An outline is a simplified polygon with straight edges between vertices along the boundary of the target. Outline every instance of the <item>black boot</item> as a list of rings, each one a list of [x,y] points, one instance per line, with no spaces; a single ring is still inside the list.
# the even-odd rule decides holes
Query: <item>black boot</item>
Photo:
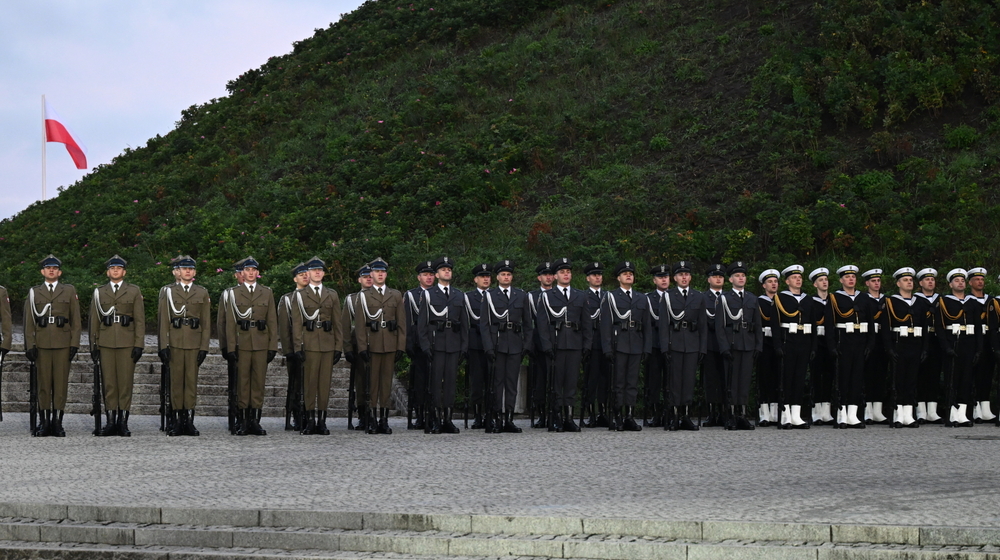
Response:
[[[260,424],[260,420],[262,417],[262,409],[250,409],[250,416],[251,414],[253,432],[252,435],[263,436],[267,435],[266,429],[265,431]]]
[[[52,422],[51,435],[55,437],[65,437],[66,434],[63,428],[62,423],[64,411],[60,410],[53,410],[52,415],[53,420]]]
[[[661,405],[653,404],[651,406],[650,419],[648,425],[649,427],[654,428],[663,427],[663,423],[662,418],[663,414]]]
[[[445,409],[444,417],[442,422],[441,433],[457,434],[461,431],[454,425],[452,417],[453,415],[453,408],[449,408],[451,407]]]
[[[173,420],[171,428],[167,435],[172,437],[184,435],[184,427],[186,423],[187,411],[185,410],[171,410],[171,416]]]
[[[303,426],[300,432],[301,435],[309,435],[313,434],[315,423],[316,413],[313,411],[306,411]]]
[[[736,419],[736,430],[743,430],[747,431],[755,429],[753,422],[748,418],[748,411],[746,406],[741,406],[741,413]]]
[[[199,429],[194,427],[194,409],[192,409],[187,411],[187,422],[184,423],[184,435],[189,436],[199,436],[202,434],[197,430]]]
[[[712,404],[708,404],[708,414],[706,419],[702,424],[703,427],[717,427],[721,425],[719,417],[720,416],[720,412],[718,407]]]
[[[607,411],[608,415],[609,423],[608,431],[623,431],[623,421],[619,411],[612,407],[608,407]]]
[[[330,432],[326,424],[327,414],[327,410],[323,410],[319,412],[319,416],[316,422],[316,426],[313,433],[320,435],[329,435]]]
[[[388,409],[384,408],[380,408],[380,418],[378,428],[378,433],[388,435],[392,434],[392,429],[388,425]]]
[[[473,408],[474,420],[472,425],[470,429],[484,429],[486,425],[484,423],[483,413],[481,405],[474,405]]]
[[[47,437],[49,428],[49,410],[43,410],[39,415],[38,422],[33,433],[31,435],[34,437]]]
[[[365,434],[378,434],[378,419],[376,415],[376,410],[366,406],[365,421]]]
[[[564,413],[563,430],[566,432],[580,432],[581,430],[579,426],[574,422],[571,406],[566,406]]]
[[[548,430],[550,432],[563,432],[563,423],[559,413],[555,407],[550,414]]]
[[[284,431],[291,431],[295,429],[293,422],[294,415],[291,408],[286,407],[285,416],[285,422]]]
[[[608,407],[603,403],[598,404],[598,414],[595,421],[596,427],[600,427],[611,428],[613,424],[612,420],[609,416]]]
[[[522,429],[516,426],[513,421],[514,413],[512,409],[504,415],[504,419],[502,429],[503,433],[522,433]]]
[[[684,414],[681,418],[679,424],[679,429],[685,431],[698,431],[700,427],[693,423],[689,415],[689,407],[685,407]]]
[[[642,427],[638,425],[634,418],[634,407],[626,407],[625,412],[625,417],[623,421],[623,427],[625,431],[630,431],[637,432],[642,430]]]
[[[357,410],[358,414],[358,423],[357,430],[362,431],[368,432],[368,413],[367,406],[359,406]]]
[[[122,411],[118,410],[118,435],[124,437],[130,437],[131,433],[128,426],[128,420],[130,413],[129,411]]]
[[[427,429],[429,434],[441,434],[442,432],[440,418],[441,410],[437,407],[428,408],[429,416],[427,423]]]
[[[677,407],[667,407],[665,410],[664,430],[669,431],[679,431],[679,420]]]
[[[120,413],[117,411],[108,410],[106,416],[106,423],[96,435],[102,437],[114,436],[119,435],[118,415]]]
[[[247,414],[248,409],[237,409],[236,414],[236,425],[237,429],[234,435],[243,436],[249,435],[250,431],[250,419],[248,413]]]
[[[547,415],[544,406],[540,406],[535,408],[539,415],[536,421],[531,427],[536,429],[540,429],[549,427]]]
[[[416,406],[414,410],[414,418],[412,426],[408,426],[408,429],[419,430],[425,430],[425,412],[424,407],[420,406]]]
[[[587,428],[597,428],[597,418],[594,404],[590,404],[586,406],[587,414],[587,419],[583,422],[582,427]]]

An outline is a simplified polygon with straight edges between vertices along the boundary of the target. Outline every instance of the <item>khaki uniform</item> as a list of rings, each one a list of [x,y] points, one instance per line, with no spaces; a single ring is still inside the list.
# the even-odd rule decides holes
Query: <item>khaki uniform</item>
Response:
[[[199,351],[209,351],[211,306],[209,292],[203,287],[192,283],[186,292],[182,283],[174,283],[161,288],[158,303],[158,330],[160,351],[170,347],[170,385],[171,406],[173,410],[185,410],[194,409],[196,404],[198,366],[197,357]],[[174,319],[179,320],[179,326],[174,326]]]
[[[383,295],[373,286],[363,290],[354,301],[354,314],[356,325],[355,336],[358,353],[368,351],[371,356],[371,364],[369,381],[370,393],[369,406],[388,408],[392,381],[395,367],[395,353],[405,351],[407,322],[401,293],[397,290],[386,287]],[[383,313],[375,319],[380,309]]]
[[[342,326],[340,301],[338,293],[334,290],[320,286],[320,295],[316,295],[315,286],[310,286],[297,290],[291,308],[292,344],[294,348],[305,352],[304,373],[304,395],[305,409],[324,411],[328,408],[329,403],[334,354],[342,350],[344,345]]]
[[[105,406],[108,410],[130,410],[132,399],[135,364],[131,356],[133,348],[143,348],[145,328],[144,302],[140,289],[136,286],[123,281],[116,292],[110,282],[96,289],[89,312],[89,327],[91,350],[100,349],[100,360],[103,377]],[[125,320],[129,326],[123,326],[123,317],[131,318]]]
[[[31,288],[24,307],[25,327],[25,349],[37,348],[38,398],[40,409],[64,410],[67,401],[70,348],[79,348],[81,331],[81,314],[77,293],[72,285],[59,282],[51,293],[45,283]],[[62,327],[57,326],[60,317],[64,323]],[[31,293],[35,296],[33,310]]]
[[[268,351],[278,352],[278,324],[277,315],[272,289],[259,283],[254,283],[254,290],[252,295],[247,285],[242,284],[231,289],[226,311],[230,315],[226,320],[227,352],[237,352],[237,407],[242,410],[247,408],[262,409],[263,403]]]
[[[0,351],[9,352],[11,348],[12,334],[12,326],[10,302],[6,288],[0,285]]]

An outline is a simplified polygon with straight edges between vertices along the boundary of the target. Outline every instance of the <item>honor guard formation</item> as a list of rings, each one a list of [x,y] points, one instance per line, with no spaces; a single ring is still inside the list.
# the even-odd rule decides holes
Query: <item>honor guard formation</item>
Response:
[[[537,288],[527,292],[513,285],[517,269],[511,260],[476,264],[471,271],[474,288],[465,293],[453,285],[454,261],[446,256],[416,265],[416,286],[404,293],[386,286],[390,265],[378,257],[357,270],[358,291],[343,297],[324,284],[326,264],[316,256],[290,270],[296,289],[276,299],[271,289],[259,283],[261,264],[251,256],[234,264],[235,285],[221,292],[216,324],[221,351],[228,364],[229,430],[234,436],[267,435],[261,424],[266,370],[280,350],[289,372],[284,429],[307,435],[326,435],[333,367],[343,358],[351,364],[347,429],[389,435],[390,391],[398,362],[409,356],[407,428],[431,434],[459,433],[455,412],[460,374],[465,371],[463,426],[492,433],[522,433],[514,421],[522,363],[527,360],[526,400],[531,427],[556,432],[580,432],[582,427],[637,432],[644,427],[696,431],[702,427],[807,429],[814,425],[861,429],[873,424],[912,428],[931,422],[958,428],[999,421],[990,404],[1000,351],[1000,297],[984,294],[986,268],[952,269],[943,277],[948,287],[939,294],[936,269],[899,268],[891,276],[896,293],[883,294],[883,271],[875,267],[862,273],[852,264],[835,270],[836,291],[826,267],[806,272],[801,265],[765,270],[756,277],[760,294],[753,293],[747,263],[713,264],[705,272],[705,292],[691,287],[695,272],[690,261],[656,265],[647,271],[655,290],[645,293],[634,288],[639,274],[633,261],[623,261],[612,269],[614,289],[606,290],[602,263],[584,263],[585,289],[573,288],[574,264],[565,257],[536,266]],[[94,290],[89,315],[90,354],[94,365],[94,436],[128,436],[134,372],[144,348],[145,308],[140,288],[125,281],[127,262],[116,254],[105,263],[109,282]],[[70,363],[80,348],[82,321],[76,288],[60,281],[62,262],[51,254],[40,262],[44,282],[30,289],[25,302],[25,354],[30,363],[30,434],[62,437]],[[158,356],[161,362],[161,428],[168,436],[198,436],[195,419],[199,368],[209,352],[211,295],[195,282],[196,260],[186,255],[171,260],[175,281],[160,288],[157,304]],[[11,348],[11,311],[6,290],[0,286],[0,362]],[[749,410],[752,392],[759,407],[756,416]]]

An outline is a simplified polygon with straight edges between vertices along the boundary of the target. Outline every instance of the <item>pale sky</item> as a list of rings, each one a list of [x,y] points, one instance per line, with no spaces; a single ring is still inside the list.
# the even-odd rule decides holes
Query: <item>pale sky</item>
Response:
[[[87,148],[89,168],[109,162],[126,147],[138,147],[157,134],[171,132],[183,109],[226,95],[225,84],[251,68],[257,68],[270,57],[290,53],[293,42],[312,36],[316,28],[324,28],[361,4],[362,0],[114,0],[0,0],[0,219],[10,217],[41,198],[42,94]],[[77,170],[62,143],[47,144],[47,197],[57,196],[59,187],[71,186],[89,171]]]

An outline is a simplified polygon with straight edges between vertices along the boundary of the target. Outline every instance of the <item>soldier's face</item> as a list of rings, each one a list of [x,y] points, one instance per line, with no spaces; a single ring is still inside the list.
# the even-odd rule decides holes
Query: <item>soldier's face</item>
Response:
[[[243,269],[244,282],[249,283],[254,283],[259,276],[259,272],[257,268],[253,267],[247,267]]]
[[[629,271],[624,271],[618,275],[618,280],[620,284],[624,287],[629,288],[634,284],[634,273]]]
[[[423,272],[418,274],[418,281],[423,288],[429,288],[433,285],[435,281],[435,277],[434,273],[428,272]]]
[[[949,284],[952,290],[956,292],[964,292],[966,287],[966,278],[958,276],[954,278]]]
[[[109,279],[113,282],[118,283],[123,279],[125,275],[125,271],[124,267],[118,266],[112,266],[107,269],[107,275]]]
[[[603,273],[592,273],[587,275],[587,281],[589,286],[593,288],[600,288],[603,283]]]
[[[179,274],[180,280],[187,283],[192,281],[196,274],[196,269],[192,267],[182,267],[176,270],[179,270]]]
[[[844,275],[840,277],[840,281],[841,285],[845,288],[851,289],[855,288],[857,279],[856,275],[852,273]]]
[[[680,288],[686,288],[689,286],[691,279],[691,274],[688,272],[679,272],[674,275],[674,279]]]
[[[541,285],[547,288],[551,287],[555,280],[554,274],[546,273],[547,274],[542,274],[537,277],[537,279]]]
[[[370,274],[369,275],[361,276],[359,277],[358,281],[362,289],[370,287],[374,284],[374,280],[372,278]]]
[[[485,290],[489,288],[493,278],[489,275],[477,275],[474,279],[474,283],[478,289]]]
[[[41,269],[41,273],[46,280],[50,282],[57,280],[61,276],[62,272],[60,267],[51,266],[47,266]]]
[[[928,276],[920,280],[920,285],[923,290],[927,292],[934,292],[936,289],[936,278],[932,276]]]
[[[240,284],[244,283],[245,279],[245,277],[242,270],[238,271],[234,271],[234,278],[238,284]]]
[[[385,284],[387,274],[387,270],[372,270],[371,275],[372,280],[373,284],[381,286]]]
[[[572,277],[572,272],[569,268],[564,268],[557,271],[555,275],[557,283],[561,286],[567,286],[571,283]]]
[[[510,286],[512,282],[513,276],[511,272],[507,271],[503,271],[497,274],[497,279],[500,286]]]
[[[180,269],[174,268],[173,270],[172,268],[172,273],[175,279],[175,281],[179,281],[180,279]]]
[[[736,272],[730,276],[729,280],[732,285],[735,289],[742,290],[745,286],[747,281],[746,274],[741,272]]]
[[[661,291],[667,291],[670,286],[670,276],[654,276],[654,284],[656,288]]]
[[[307,270],[308,277],[311,284],[321,284],[325,276],[325,270],[321,268],[314,269]]]
[[[447,267],[443,267],[438,269],[435,276],[439,281],[443,281],[450,282],[452,278],[453,272],[451,268]]]
[[[778,289],[778,282],[777,278],[773,277],[768,277],[762,285],[766,293],[772,295],[777,293]]]
[[[985,283],[985,278],[981,276],[976,276],[968,280],[968,285],[972,290],[979,291],[983,291]]]
[[[880,293],[881,291],[881,278],[871,278],[865,282],[868,289],[873,292]]]
[[[913,277],[909,276],[905,276],[900,278],[896,281],[896,287],[902,291],[912,292],[913,288]]]
[[[717,291],[722,289],[724,285],[725,281],[724,277],[720,275],[713,275],[708,277],[708,284],[710,288]]]
[[[309,285],[309,276],[307,271],[303,271],[296,275],[294,279],[295,284],[299,287],[304,287]]]
[[[803,281],[801,274],[793,274],[784,280],[786,284],[789,288],[797,289],[801,289]]]
[[[822,276],[818,278],[813,282],[813,287],[820,291],[828,291],[829,285],[829,278],[826,276]]]

